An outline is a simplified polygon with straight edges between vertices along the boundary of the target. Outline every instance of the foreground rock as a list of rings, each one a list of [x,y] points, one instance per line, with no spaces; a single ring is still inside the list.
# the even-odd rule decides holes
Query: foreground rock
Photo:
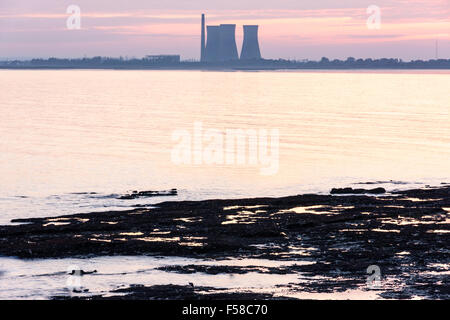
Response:
[[[122,200],[130,200],[139,198],[144,197],[148,197],[169,196],[176,196],[177,194],[177,189],[169,189],[171,190],[155,191],[131,191],[133,192],[118,197],[117,199]]]
[[[364,189],[360,188],[356,189],[350,188],[333,188],[330,193],[333,194],[382,194],[386,193],[386,190],[385,189],[380,187],[381,188],[368,189]]]
[[[263,271],[246,268],[225,269],[221,267],[201,266],[169,267],[164,271],[187,273],[240,273],[244,272],[295,273],[322,280],[303,283],[293,283],[288,290],[310,292],[336,292],[364,286],[367,278],[367,266],[378,265],[386,282],[380,296],[391,298],[410,298],[414,296],[430,298],[450,298],[448,277],[450,232],[449,220],[450,202],[450,186],[397,192],[380,197],[373,195],[305,195],[277,198],[164,202],[151,209],[140,208],[129,211],[79,214],[54,218],[18,219],[14,221],[28,224],[0,227],[0,255],[34,258],[65,257],[103,255],[151,255],[182,256],[200,258],[223,258],[236,257],[261,258],[277,260],[310,260],[310,264],[297,265],[281,268],[273,268]]]

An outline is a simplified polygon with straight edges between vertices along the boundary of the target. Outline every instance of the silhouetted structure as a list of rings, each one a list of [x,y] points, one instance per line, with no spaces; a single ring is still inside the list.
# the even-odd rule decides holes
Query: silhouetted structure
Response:
[[[244,37],[243,42],[240,59],[243,60],[257,59],[261,59],[261,55],[259,46],[258,37],[258,25],[243,25]]]
[[[206,47],[205,44],[205,14],[202,14],[201,19],[201,53],[200,62],[230,62],[239,60],[239,57],[235,38],[236,24],[222,24],[219,26],[207,26],[207,34]],[[258,39],[258,25],[243,25],[244,37],[240,59],[244,60],[260,60],[261,56]]]
[[[206,51],[205,44],[205,14],[202,14],[201,19],[201,57],[200,61],[203,62],[205,61],[205,55]]]
[[[303,60],[268,59],[240,60],[234,60],[225,62],[203,63],[193,60],[188,60],[180,61],[180,55],[155,55],[142,58],[122,58],[107,57],[75,58],[73,59],[52,57],[47,59],[15,60],[0,61],[0,69],[74,69],[78,68],[87,69],[165,69],[188,70],[216,69],[245,70],[266,70],[289,69],[445,69],[450,70],[450,59],[402,61],[401,59],[390,58],[372,59],[358,59],[350,57],[345,60],[331,60],[325,57],[319,61]],[[219,30],[218,25],[215,30]]]
[[[221,24],[219,30],[220,28],[220,37],[219,60],[222,61],[230,61],[239,59],[238,54],[235,37],[235,32],[236,24]]]
[[[180,55],[148,55],[144,57],[146,58],[145,59],[154,64],[167,64],[180,63]]]
[[[220,41],[220,27],[218,26],[207,26],[207,40],[205,54],[205,61],[208,62],[215,62],[219,61]]]

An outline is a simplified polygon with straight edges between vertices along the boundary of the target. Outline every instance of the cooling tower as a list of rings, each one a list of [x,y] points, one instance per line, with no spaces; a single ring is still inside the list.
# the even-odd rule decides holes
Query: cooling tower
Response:
[[[261,59],[261,57],[258,39],[258,25],[243,25],[244,37],[243,42],[240,59],[242,60],[257,59]]]
[[[207,38],[205,54],[205,61],[208,62],[214,62],[219,61],[220,39],[220,27],[218,26],[207,26]]]
[[[235,32],[236,24],[220,24],[220,37],[219,60],[224,61],[235,60],[239,59],[236,45],[235,36]]]
[[[205,55],[206,51],[205,46],[205,16],[203,13],[201,16],[201,56],[200,60],[201,62],[205,61]]]

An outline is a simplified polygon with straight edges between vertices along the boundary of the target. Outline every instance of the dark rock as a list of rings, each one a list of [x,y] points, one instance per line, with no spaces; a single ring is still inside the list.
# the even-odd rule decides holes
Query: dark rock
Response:
[[[386,193],[386,190],[384,188],[378,187],[380,188],[368,189],[363,189],[357,188],[359,189],[347,188],[333,188],[330,193],[333,194],[381,194]]]
[[[90,271],[78,270],[73,270],[68,274],[73,275],[81,275],[90,274],[97,273],[97,270]]]
[[[118,197],[117,199],[123,200],[127,200],[136,199],[142,197],[146,197],[167,196],[176,196],[177,194],[177,189],[169,189],[171,190],[157,191],[132,191],[131,193]]]

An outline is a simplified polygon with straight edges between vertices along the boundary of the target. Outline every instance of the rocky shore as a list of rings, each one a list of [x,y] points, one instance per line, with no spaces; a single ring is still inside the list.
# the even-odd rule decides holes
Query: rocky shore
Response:
[[[335,189],[332,195],[308,194],[277,198],[256,198],[248,199],[163,202],[151,208],[137,208],[132,210],[80,214],[49,218],[17,219],[18,225],[0,226],[0,255],[33,258],[85,257],[104,255],[151,255],[178,256],[213,259],[248,258],[278,260],[309,260],[308,264],[295,264],[279,267],[194,265],[163,267],[164,271],[179,273],[244,273],[297,274],[317,280],[289,284],[285,289],[302,292],[340,292],[362,287],[366,284],[368,266],[375,265],[381,269],[383,283],[378,296],[386,298],[409,298],[450,299],[449,260],[450,228],[449,222],[450,202],[450,186],[445,184],[440,187],[383,193],[381,189],[363,190]],[[183,287],[157,286],[150,287],[134,286],[122,290],[121,297],[136,298],[212,298],[231,297],[209,288],[207,294],[198,288]],[[275,298],[270,294],[251,295],[242,293],[231,296],[261,299]]]

